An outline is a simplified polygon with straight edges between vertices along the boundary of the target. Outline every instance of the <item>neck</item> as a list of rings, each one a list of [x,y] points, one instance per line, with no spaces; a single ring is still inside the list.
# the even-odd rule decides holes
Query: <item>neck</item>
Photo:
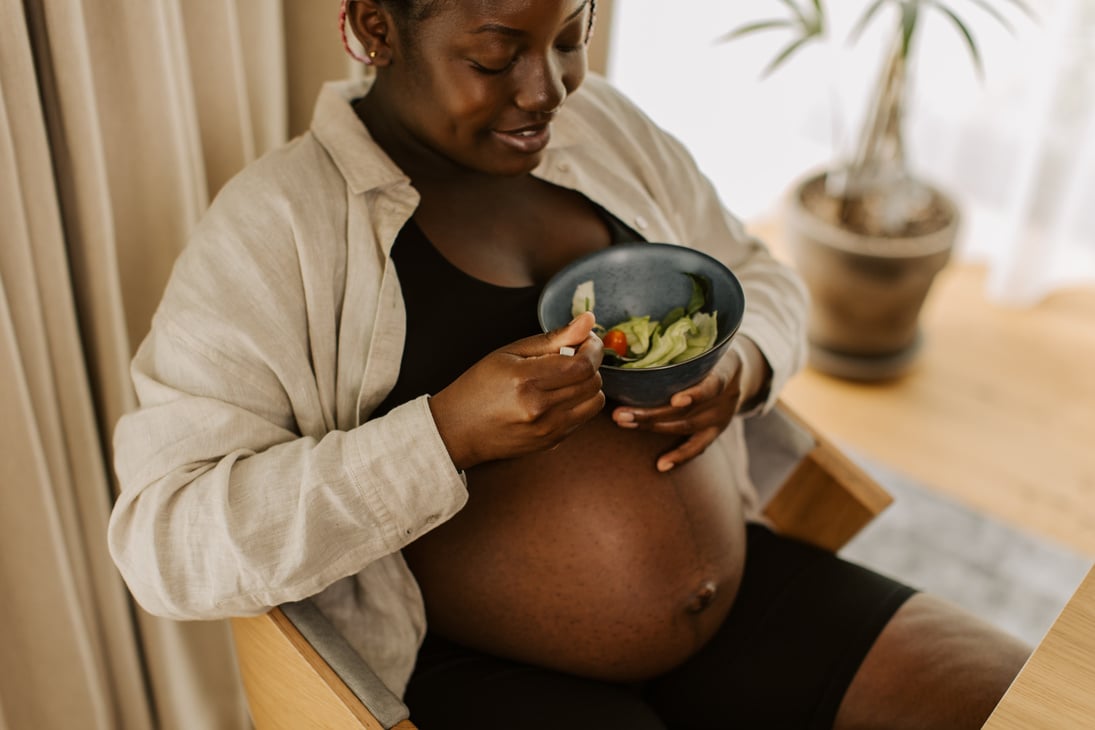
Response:
[[[394,107],[388,103],[382,89],[374,87],[367,95],[354,104],[355,112],[368,129],[373,139],[408,177],[421,192],[422,188],[474,190],[481,194],[511,189],[515,182],[514,178],[492,175],[470,169],[454,162],[426,146],[409,134],[390,111]]]

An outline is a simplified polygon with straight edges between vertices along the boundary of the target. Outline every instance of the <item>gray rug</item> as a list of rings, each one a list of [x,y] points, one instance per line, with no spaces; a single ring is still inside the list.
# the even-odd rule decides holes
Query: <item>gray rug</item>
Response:
[[[896,501],[846,546],[842,556],[951,601],[1033,645],[1039,642],[1090,568],[1093,559],[973,511],[930,490],[891,469],[851,453],[861,466],[892,493]]]

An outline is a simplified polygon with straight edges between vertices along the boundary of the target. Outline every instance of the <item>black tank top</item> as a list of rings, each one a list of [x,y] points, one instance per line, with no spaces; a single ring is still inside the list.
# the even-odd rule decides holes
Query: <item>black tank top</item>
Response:
[[[379,417],[398,405],[427,393],[437,393],[489,352],[519,339],[542,332],[537,317],[537,304],[543,285],[508,287],[491,284],[471,276],[445,259],[411,217],[400,231],[391,250],[406,307],[407,332],[397,381],[392,390],[369,417]],[[643,240],[641,236],[606,211],[599,209],[611,229],[613,243]]]

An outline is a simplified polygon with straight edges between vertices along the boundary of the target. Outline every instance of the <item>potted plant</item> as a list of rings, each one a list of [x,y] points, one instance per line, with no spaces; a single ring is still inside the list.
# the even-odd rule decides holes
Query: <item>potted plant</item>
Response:
[[[919,312],[936,275],[950,258],[961,216],[953,199],[935,185],[914,175],[907,162],[903,132],[910,70],[917,48],[918,34],[925,12],[940,12],[960,34],[979,73],[981,69],[980,52],[967,22],[945,0],[863,0],[864,8],[852,30],[853,41],[874,21],[892,10],[893,34],[851,155],[795,183],[788,196],[785,221],[790,252],[811,293],[813,302],[809,331],[812,367],[833,375],[862,380],[892,378],[905,372],[920,348]],[[825,0],[780,0],[786,16],[749,23],[734,29],[720,39],[728,42],[757,32],[779,30],[792,34],[790,40],[765,68],[764,75],[772,73],[808,43],[827,37],[829,21]],[[975,9],[1010,28],[1008,19],[994,1],[1031,15],[1023,0],[967,0]]]

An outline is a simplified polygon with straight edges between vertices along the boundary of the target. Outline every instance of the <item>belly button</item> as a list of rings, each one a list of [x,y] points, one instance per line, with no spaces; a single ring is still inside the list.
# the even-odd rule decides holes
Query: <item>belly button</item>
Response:
[[[712,581],[709,580],[702,583],[693,595],[687,606],[687,610],[691,613],[699,613],[706,609],[712,602],[717,592],[717,585]]]

